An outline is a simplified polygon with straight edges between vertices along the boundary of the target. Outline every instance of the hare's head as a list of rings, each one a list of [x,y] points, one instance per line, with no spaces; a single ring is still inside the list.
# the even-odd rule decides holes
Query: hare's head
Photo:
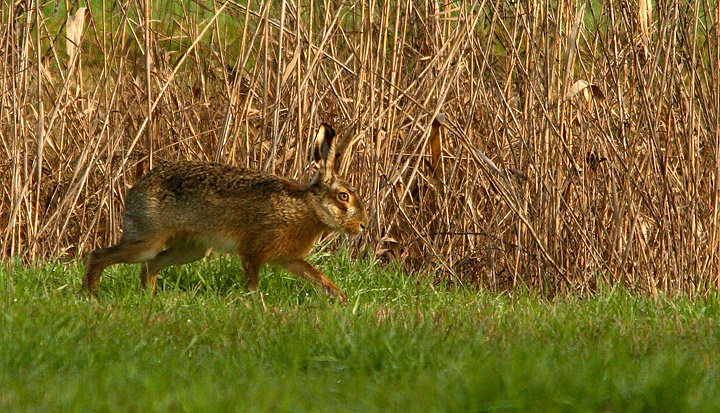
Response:
[[[352,234],[357,234],[364,230],[368,223],[368,215],[364,204],[353,187],[336,175],[335,166],[336,160],[340,158],[341,153],[338,152],[336,143],[335,132],[329,125],[323,123],[318,130],[315,140],[313,153],[318,169],[310,184],[310,188],[319,201],[315,205],[315,211],[322,222],[330,228]]]

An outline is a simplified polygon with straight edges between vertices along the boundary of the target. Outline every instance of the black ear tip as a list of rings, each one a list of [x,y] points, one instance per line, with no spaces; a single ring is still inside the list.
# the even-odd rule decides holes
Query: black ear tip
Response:
[[[331,139],[335,136],[335,132],[334,130],[330,125],[326,123],[322,123],[320,126],[325,129],[326,139],[330,140]]]

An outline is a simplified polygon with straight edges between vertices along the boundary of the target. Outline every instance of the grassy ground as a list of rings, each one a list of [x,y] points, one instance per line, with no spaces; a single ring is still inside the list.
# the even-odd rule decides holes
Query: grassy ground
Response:
[[[469,288],[445,289],[392,269],[338,255],[316,255],[313,260],[346,292],[350,305],[343,307],[278,269],[268,268],[261,277],[262,299],[245,292],[238,262],[226,256],[165,272],[157,297],[141,292],[135,268],[128,266],[105,271],[99,301],[87,301],[77,294],[82,267],[77,264],[44,264],[29,270],[14,269],[8,284],[8,267],[0,267],[2,310],[0,317],[0,410],[229,411],[480,411],[484,410],[573,411],[719,410],[720,402],[717,376],[720,371],[719,297],[691,301],[683,298],[653,300],[610,290],[589,299],[563,298],[549,301],[522,294],[493,294]]]

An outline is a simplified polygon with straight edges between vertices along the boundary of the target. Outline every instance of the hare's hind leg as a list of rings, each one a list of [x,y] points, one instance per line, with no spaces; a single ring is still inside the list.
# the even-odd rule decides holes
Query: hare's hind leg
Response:
[[[257,260],[245,257],[241,257],[243,265],[244,273],[248,286],[249,290],[257,290],[258,284],[258,276],[260,264]]]
[[[289,271],[311,282],[324,288],[329,295],[336,296],[342,304],[346,303],[346,297],[325,275],[313,267],[305,261],[301,259],[287,261],[279,263]]]
[[[91,294],[95,294],[98,288],[101,275],[104,269],[110,265],[121,263],[135,263],[144,261],[155,256],[157,252],[162,246],[162,242],[154,239],[147,239],[132,241],[122,238],[119,243],[108,248],[94,250],[88,256],[85,267],[85,273],[82,284],[84,288]]]
[[[184,238],[173,242],[165,250],[161,252],[154,258],[146,262],[141,264],[140,278],[142,286],[146,290],[149,286],[154,292],[158,272],[169,266],[185,264],[193,262],[201,259],[208,255],[210,248],[204,243],[195,241],[187,238]]]

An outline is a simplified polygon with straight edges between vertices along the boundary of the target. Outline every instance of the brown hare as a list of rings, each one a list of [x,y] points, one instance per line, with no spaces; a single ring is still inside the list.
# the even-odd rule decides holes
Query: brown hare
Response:
[[[368,222],[367,211],[356,190],[335,174],[336,146],[335,132],[328,124],[321,124],[316,136],[313,151],[318,170],[309,184],[304,185],[275,175],[214,163],[182,162],[168,164],[152,170],[135,184],[128,192],[125,206],[123,234],[119,242],[111,247],[92,251],[87,258],[83,287],[93,294],[97,292],[101,274],[107,266],[118,263],[141,263],[140,279],[144,288],[154,288],[158,272],[167,266],[189,263],[203,258],[212,250],[236,253],[241,257],[249,288],[257,289],[259,266],[265,263],[277,263],[293,273],[324,288],[326,292],[345,303],[346,297],[327,277],[304,260],[317,238],[324,232],[333,230],[356,234],[364,230]]]

